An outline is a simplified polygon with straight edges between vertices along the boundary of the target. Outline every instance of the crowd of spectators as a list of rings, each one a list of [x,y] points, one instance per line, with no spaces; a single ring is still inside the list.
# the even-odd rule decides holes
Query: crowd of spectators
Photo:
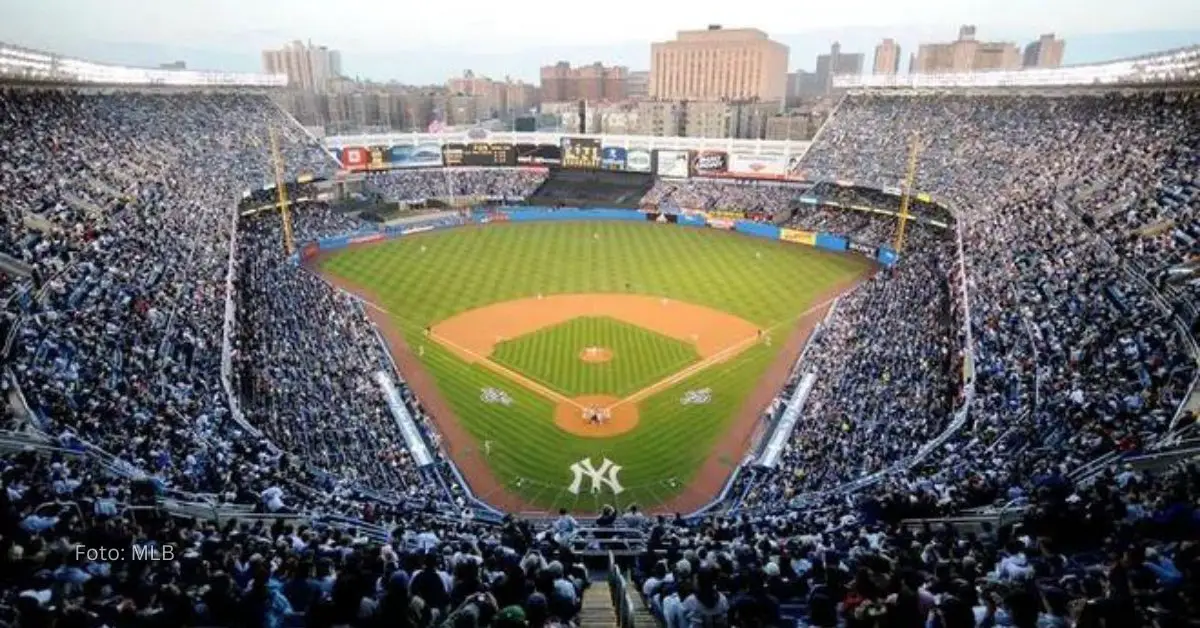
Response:
[[[494,525],[417,516],[377,538],[357,530],[285,518],[217,523],[169,516],[159,510],[131,505],[129,483],[106,475],[85,458],[27,452],[0,457],[5,486],[0,521],[0,623],[13,626],[413,626],[547,627],[573,625],[591,581],[587,567],[565,541],[581,525],[565,513],[545,532],[512,517]],[[633,578],[648,608],[667,626],[939,627],[1184,627],[1200,613],[1200,546],[1197,542],[1200,469],[1179,465],[1156,473],[1114,468],[1079,486],[1050,475],[1039,483],[1024,514],[1010,522],[974,529],[899,524],[885,512],[805,509],[768,517],[711,517],[698,522],[628,513],[596,522],[596,526],[642,529],[649,540],[633,557]]]
[[[873,188],[854,185],[846,185],[828,181],[817,181],[806,192],[806,196],[818,199],[827,206],[844,208],[865,207],[898,214],[901,212],[902,197],[902,187]],[[944,224],[952,223],[953,218],[946,208],[936,204],[931,197],[918,190],[908,196],[908,214],[920,220],[930,220]]]
[[[735,494],[743,515],[689,521],[622,516],[620,525],[647,529],[647,549],[635,556],[640,589],[667,626],[775,626],[794,616],[811,626],[1183,626],[1199,615],[1200,472],[1190,466],[1154,477],[1123,468],[1076,486],[1067,472],[1105,452],[1138,450],[1164,434],[1196,373],[1181,316],[1197,293],[1178,268],[1195,260],[1196,131],[1169,126],[1197,112],[1195,98],[1137,95],[1102,97],[850,97],[841,104],[803,165],[816,178],[895,187],[915,132],[921,148],[916,187],[950,204],[957,229],[913,224],[899,262],[846,294],[814,335],[789,387],[807,372],[818,377],[776,469],[755,469]],[[279,215],[269,211],[236,221],[233,203],[275,176],[265,147],[268,125],[278,128],[289,175],[328,172],[334,164],[262,96],[0,92],[0,251],[32,269],[31,278],[3,280],[6,368],[20,385],[36,427],[56,437],[64,451],[0,455],[0,620],[13,625],[262,625],[555,626],[575,620],[589,577],[569,543],[580,526],[566,513],[546,531],[509,517],[497,525],[466,519],[435,497],[460,493],[435,471],[415,469],[372,376],[390,368],[361,305],[285,259]],[[400,170],[370,176],[387,197],[526,196],[541,184],[530,170]],[[750,211],[771,219],[796,208],[794,188],[691,181],[657,185],[642,202],[668,208]],[[162,492],[206,493],[282,516],[274,522],[212,524],[137,506],[144,472]],[[1025,505],[1019,524],[974,533],[897,526],[897,518],[1000,503]],[[220,356],[231,245],[237,250],[235,392],[255,437],[239,426],[222,388]],[[827,207],[798,210],[792,224],[874,238],[887,234],[889,218],[839,213]],[[317,202],[293,207],[297,241],[353,230],[358,225]],[[373,525],[345,528],[313,523],[317,511],[348,514]],[[399,381],[408,411],[429,432],[421,405]],[[967,423],[941,447],[924,448],[961,416]],[[120,556],[89,555],[78,548],[123,547]],[[424,498],[428,513],[395,506]],[[75,455],[95,447],[116,458]]]
[[[70,436],[97,446],[173,488],[216,493],[260,491],[283,460],[229,425],[230,410],[219,379],[227,266],[234,204],[244,192],[274,178],[267,147],[269,124],[281,129],[280,145],[290,175],[330,172],[335,165],[264,97],[244,95],[158,95],[138,94],[82,95],[65,92],[8,91],[0,93],[2,137],[0,187],[7,191],[2,213],[8,238],[5,252],[34,268],[31,279],[15,282],[3,313],[12,333],[6,364],[20,384],[37,426],[50,433]]]
[[[1179,146],[1157,153],[1157,166],[1142,165],[1147,156],[1113,139],[1126,135],[1118,122],[1131,115],[1133,130],[1145,123],[1135,117],[1160,101],[1152,97],[1061,98],[861,97],[847,99],[808,155],[808,172],[821,179],[846,179],[881,187],[895,184],[895,173],[903,171],[908,139],[920,132],[921,158],[917,186],[949,201],[963,223],[975,395],[970,407],[970,430],[932,453],[923,465],[887,480],[878,491],[898,489],[930,496],[950,509],[974,502],[1025,496],[1033,476],[1076,466],[1105,452],[1138,450],[1164,434],[1187,394],[1196,370],[1185,328],[1158,302],[1153,286],[1126,272],[1124,261],[1091,226],[1095,205],[1077,202],[1084,181],[1097,181],[1097,163],[1124,173],[1126,160],[1144,168],[1146,178],[1122,180],[1128,196],[1158,195],[1162,177],[1176,177]],[[808,449],[813,434],[835,430],[828,406],[857,408],[838,443],[860,442],[853,454],[822,461],[819,479],[845,482],[873,470],[898,465],[913,453],[907,435],[934,435],[946,418],[890,409],[906,386],[895,386],[894,373],[854,367],[846,391],[846,374],[830,355],[845,363],[882,351],[900,328],[932,302],[929,285],[946,285],[934,278],[907,297],[866,307],[878,278],[844,300],[815,343],[804,371],[819,376],[783,466],[750,492],[751,503],[769,502],[792,487],[824,488],[804,461],[830,443]],[[922,383],[949,370],[950,381],[959,381],[961,359],[951,356],[917,378]],[[929,335],[926,343],[910,342],[897,351],[913,351],[916,361],[935,356],[918,352],[942,341]],[[925,258],[932,247],[910,240],[900,259]],[[878,434],[857,432],[856,427],[877,421],[889,424]],[[960,281],[950,269],[949,298],[953,304]],[[944,348],[956,353],[964,345],[956,340]],[[880,316],[888,303],[895,316]],[[866,408],[890,408],[877,415]]]
[[[430,169],[398,169],[368,174],[367,182],[369,188],[380,193],[389,202],[416,202],[437,199],[448,202],[459,197],[485,197],[497,199],[522,200],[530,196],[540,187],[547,177],[547,170],[532,168],[434,168]]]
[[[852,210],[818,204],[799,206],[783,226],[796,229],[814,232],[823,232],[848,238],[874,247],[883,244],[892,245],[892,237],[897,229],[897,220],[867,211]]]
[[[949,526],[898,525],[884,510],[864,508],[852,516],[841,510],[800,509],[778,517],[709,520],[699,527],[680,528],[660,521],[651,534],[650,550],[639,561],[638,581],[643,597],[668,628],[688,626],[916,627],[971,628],[994,626],[1037,628],[1124,626],[1164,628],[1190,626],[1200,614],[1200,543],[1196,504],[1200,494],[1200,471],[1194,466],[1171,468],[1157,474],[1127,470],[1108,471],[1084,486],[1073,486],[1059,477],[1047,476],[1030,497],[1027,511],[1013,523],[968,530]]]
[[[361,303],[347,294],[332,288],[316,275],[288,262],[283,242],[282,223],[277,212],[267,211],[242,219],[239,231],[238,334],[233,361],[242,409],[248,421],[280,447],[322,471],[351,485],[399,500],[442,500],[437,479],[423,472],[415,465],[376,379],[380,373],[392,379],[394,372]],[[357,220],[335,212],[322,202],[296,204],[291,213],[294,240],[302,242],[353,232],[364,227]],[[436,449],[436,435],[423,411],[403,382],[397,382],[411,415],[424,429]]]
[[[878,272],[840,299],[810,340],[797,379],[806,372],[818,375],[797,425],[773,473],[765,474],[747,497],[747,506],[786,502],[797,495],[837,487],[885,469],[913,455],[948,425],[960,392],[959,366],[961,362],[961,293],[954,288],[957,279],[954,244],[942,229],[914,225],[899,263],[891,269]],[[874,221],[895,223],[889,219],[874,217]]]
[[[485,526],[417,514],[379,538],[354,528],[338,528],[287,517],[218,523],[171,516],[156,508],[132,505],[129,482],[111,477],[86,458],[26,452],[0,457],[5,489],[0,497],[0,626],[233,626],[411,626],[464,625],[509,627],[566,625],[578,615],[582,593],[589,585],[588,573],[569,548],[511,518],[500,525]]]
[[[804,189],[795,185],[764,181],[737,181],[692,178],[685,181],[667,180],[657,180],[651,190],[643,196],[641,203],[668,213],[675,213],[687,211],[720,211],[741,213],[747,218],[764,222],[770,222],[785,218],[797,202]]]

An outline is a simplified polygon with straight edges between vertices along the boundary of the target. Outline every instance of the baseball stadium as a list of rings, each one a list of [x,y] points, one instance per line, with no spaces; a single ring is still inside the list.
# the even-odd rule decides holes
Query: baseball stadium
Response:
[[[596,133],[426,121],[410,127],[336,134],[301,122],[300,94],[285,74],[118,67],[0,43],[0,326],[5,414],[0,463],[5,489],[0,624],[16,626],[180,626],[763,627],[1185,626],[1197,616],[1200,367],[1200,179],[1200,46],[1093,64],[984,71],[832,76],[820,121],[807,140]]]

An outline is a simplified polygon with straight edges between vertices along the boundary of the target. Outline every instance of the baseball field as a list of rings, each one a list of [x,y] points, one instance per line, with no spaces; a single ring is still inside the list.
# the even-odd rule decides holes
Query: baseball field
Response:
[[[709,229],[623,222],[546,222],[457,228],[347,249],[317,258],[316,268],[332,282],[362,297],[406,378],[434,418],[447,450],[479,498],[512,512],[566,508],[581,512],[636,503],[648,510],[689,511],[709,501],[744,456],[766,406],[778,392],[808,333],[838,295],[868,275],[873,266],[863,258]]]

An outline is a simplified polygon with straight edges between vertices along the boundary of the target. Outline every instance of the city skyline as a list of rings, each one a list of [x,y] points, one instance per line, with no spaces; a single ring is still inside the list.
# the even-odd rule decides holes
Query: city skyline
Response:
[[[1011,42],[1022,48],[1049,31],[1070,42],[1063,64],[1089,63],[1200,43],[1200,15],[1181,0],[1148,0],[1133,6],[1103,6],[1070,0],[1046,6],[1031,0],[1007,2],[1002,11],[988,3],[939,0],[903,3],[862,0],[758,23],[742,21],[727,4],[700,0],[688,14],[702,17],[681,21],[678,15],[651,5],[628,3],[629,11],[604,11],[583,28],[562,28],[566,20],[512,13],[480,20],[469,9],[479,2],[465,0],[465,19],[425,21],[429,6],[404,7],[400,13],[390,4],[358,0],[334,13],[308,0],[290,3],[285,11],[276,10],[272,2],[179,0],[166,5],[133,4],[131,0],[113,0],[102,10],[82,0],[47,0],[37,3],[0,0],[0,11],[7,17],[0,25],[0,41],[98,61],[150,66],[182,59],[191,68],[236,71],[260,71],[261,50],[278,48],[296,39],[343,51],[345,75],[379,81],[397,80],[409,84],[439,84],[468,68],[480,75],[537,82],[540,67],[562,60],[574,65],[623,65],[633,71],[650,69],[650,42],[670,40],[678,30],[701,29],[713,22],[728,28],[759,28],[790,49],[787,70],[815,70],[815,58],[837,40],[843,49],[870,54],[883,38],[893,38],[904,51],[916,51],[922,42],[951,40],[961,24],[977,24],[982,39]],[[614,14],[628,22],[610,26]],[[902,59],[900,72],[907,72],[907,59]],[[128,20],[128,15],[139,15],[146,19]],[[312,3],[314,16],[304,15]],[[509,36],[519,28],[522,37]]]

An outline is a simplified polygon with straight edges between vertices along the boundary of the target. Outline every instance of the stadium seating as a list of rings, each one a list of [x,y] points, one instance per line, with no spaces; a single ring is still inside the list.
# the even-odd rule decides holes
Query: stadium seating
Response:
[[[369,174],[368,185],[380,193],[386,199],[393,202],[417,202],[435,199],[450,201],[457,197],[487,197],[521,201],[532,195],[545,180],[547,175],[545,170],[490,168],[451,169],[433,168],[431,169],[395,170]]]
[[[780,400],[807,374],[815,381],[776,466],[745,468],[728,501],[706,516],[666,518],[606,509],[596,521],[492,519],[470,508],[442,460],[417,469],[371,376],[391,369],[361,305],[287,260],[277,212],[237,214],[237,199],[272,200],[258,190],[274,180],[267,127],[278,128],[288,177],[329,174],[337,165],[261,95],[0,91],[0,204],[5,398],[16,411],[0,444],[4,507],[0,541],[0,621],[12,625],[407,625],[546,626],[570,623],[597,598],[583,560],[600,555],[627,574],[607,581],[615,601],[635,585],[644,606],[668,625],[955,626],[1175,626],[1197,616],[1199,471],[1170,458],[1153,470],[1104,463],[1165,437],[1196,377],[1195,327],[1196,160],[1200,98],[1155,92],[1116,96],[847,96],[804,159],[813,187],[661,180],[641,200],[662,210],[730,210],[804,230],[830,230],[874,242],[891,241],[895,218],[846,206],[899,211],[894,193],[914,132],[921,146],[916,186],[937,200],[916,202],[901,260],[843,297],[812,338]],[[370,184],[393,201],[450,196],[528,197],[546,174],[521,169],[435,170],[373,173]],[[293,205],[293,228],[299,241],[361,228],[318,201]],[[976,513],[972,531],[904,523],[902,518]],[[406,406],[435,450],[438,442],[417,399],[397,380]],[[221,352],[231,331],[233,397],[223,390]],[[121,556],[79,553],[77,546],[126,548]],[[224,302],[230,277],[236,321],[230,326]]]
[[[658,180],[642,199],[642,204],[652,206],[666,212],[674,213],[682,211],[734,211],[748,219],[767,222],[774,221],[776,217],[786,218],[797,203],[802,188],[796,185],[767,182],[691,179],[685,182],[664,180]]]

